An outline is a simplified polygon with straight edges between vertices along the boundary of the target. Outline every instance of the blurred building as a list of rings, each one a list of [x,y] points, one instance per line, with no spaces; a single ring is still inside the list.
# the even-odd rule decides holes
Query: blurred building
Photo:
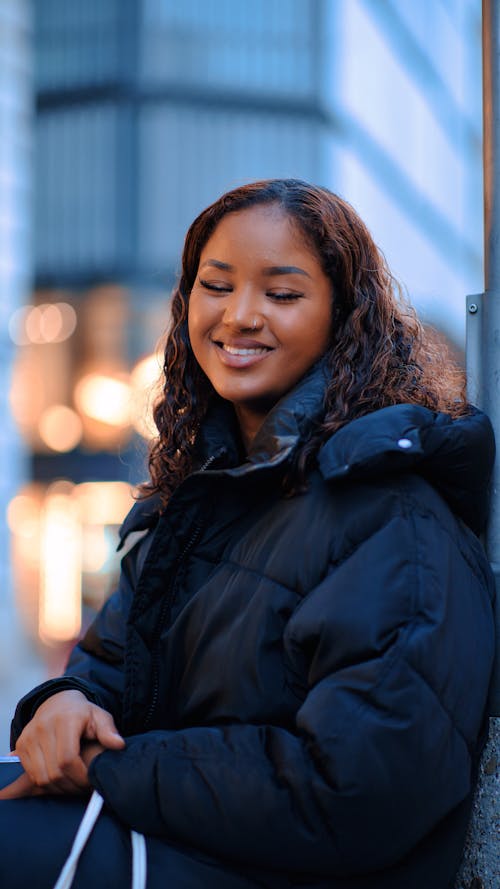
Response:
[[[325,87],[337,131],[329,142],[330,180],[357,208],[375,235],[396,275],[401,279],[425,320],[440,327],[459,347],[464,345],[465,294],[483,292],[482,95],[481,40],[481,0],[419,0],[418,4],[404,0],[346,0],[325,3],[328,16],[329,51]]]
[[[145,477],[147,441],[153,431],[146,396],[162,365],[154,350],[168,322],[168,296],[176,275],[185,228],[200,209],[229,187],[256,177],[285,175],[324,180],[323,149],[321,2],[288,2],[285,17],[282,2],[158,2],[154,0],[34,0],[35,105],[34,297],[9,316],[10,337],[18,347],[11,400],[13,412],[30,454],[30,481],[11,503],[10,516],[19,605],[53,670],[60,667],[68,647],[111,589],[118,568],[114,550],[117,526],[131,503],[130,487]]]
[[[111,588],[118,568],[114,554],[117,526],[131,501],[130,487],[146,476],[145,453],[152,430],[146,393],[160,372],[157,345],[168,319],[168,295],[176,275],[184,231],[197,213],[227,188],[259,177],[294,176],[325,184],[354,203],[426,320],[439,326],[460,347],[463,342],[465,293],[482,290],[481,82],[480,0],[251,0],[32,0],[34,68],[34,288],[28,297],[25,283],[13,285],[4,304],[4,374],[17,347],[10,403],[27,454],[22,472],[14,469],[3,495],[9,511],[18,604],[23,618],[52,669],[58,669],[69,645]],[[23,131],[12,119],[17,141],[16,169],[30,181]],[[11,43],[8,51],[22,68],[22,45]],[[1,9],[29,10],[25,1],[2,4]],[[24,197],[19,204],[24,226],[30,223]],[[24,97],[28,88],[20,74],[16,88]],[[27,484],[13,496],[23,471]]]

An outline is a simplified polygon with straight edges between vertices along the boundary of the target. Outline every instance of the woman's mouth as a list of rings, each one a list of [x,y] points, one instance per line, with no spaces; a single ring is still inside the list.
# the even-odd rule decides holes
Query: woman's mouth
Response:
[[[259,361],[268,354],[273,351],[271,347],[259,344],[245,346],[241,345],[235,345],[214,340],[214,344],[217,348],[217,352],[223,364],[230,367],[246,367]]]

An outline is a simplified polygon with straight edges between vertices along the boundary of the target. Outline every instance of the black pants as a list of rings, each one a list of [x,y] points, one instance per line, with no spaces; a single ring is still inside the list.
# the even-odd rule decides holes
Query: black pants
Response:
[[[454,830],[441,833],[438,825],[431,840],[424,840],[402,864],[370,878],[309,879],[295,875],[251,873],[243,874],[193,849],[186,849],[154,837],[147,837],[148,889],[290,889],[294,887],[322,889],[429,889],[451,889],[454,881],[450,879],[450,860],[455,859],[457,869],[470,808],[470,799],[459,806],[448,818],[454,822]],[[75,797],[36,797],[10,801],[0,801],[0,889],[52,889],[67,857],[86,806],[86,801]],[[104,806],[79,862],[72,889],[128,889],[131,885],[131,854],[130,831]],[[436,855],[431,854],[434,865],[430,867],[427,846],[429,842],[448,847],[442,859],[446,862],[441,869],[435,865]],[[0,764],[0,786],[10,783],[19,772],[19,766]]]
[[[35,797],[0,802],[0,889],[52,889],[68,855],[87,803],[75,797]],[[157,838],[147,838],[148,880],[146,889],[206,889],[212,887],[219,889],[253,889],[260,884],[224,868],[191,851],[184,851]],[[74,889],[127,889],[131,884],[131,854],[130,831],[104,807],[80,859],[73,885]],[[10,783],[20,771],[20,765],[0,763],[0,787]]]

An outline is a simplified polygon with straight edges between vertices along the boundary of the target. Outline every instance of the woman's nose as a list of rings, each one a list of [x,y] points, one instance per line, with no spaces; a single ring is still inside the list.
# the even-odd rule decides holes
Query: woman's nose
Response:
[[[258,302],[249,290],[234,290],[229,296],[225,309],[223,319],[225,325],[234,329],[241,330],[256,330],[261,328],[262,324],[262,317],[259,310]]]

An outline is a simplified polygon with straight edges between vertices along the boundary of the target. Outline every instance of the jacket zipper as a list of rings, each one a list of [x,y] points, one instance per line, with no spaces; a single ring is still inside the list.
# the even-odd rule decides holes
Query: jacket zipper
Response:
[[[189,539],[177,559],[171,581],[163,600],[153,644],[152,667],[152,693],[150,705],[145,718],[144,729],[148,728],[151,722],[157,706],[159,693],[160,651],[161,636],[173,603],[177,579],[180,568],[184,560],[199,539],[203,526],[203,522],[199,521],[195,524]],[[219,456],[219,452],[207,459],[197,472],[203,472]]]

